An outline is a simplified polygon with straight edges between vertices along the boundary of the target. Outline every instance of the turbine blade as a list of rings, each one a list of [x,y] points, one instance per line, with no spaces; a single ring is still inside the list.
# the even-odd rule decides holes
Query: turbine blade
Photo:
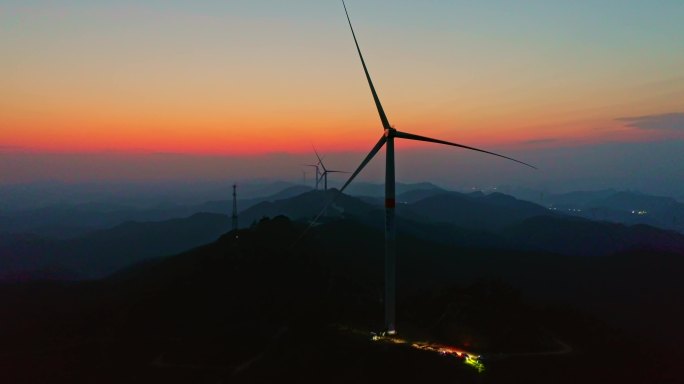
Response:
[[[352,174],[345,184],[340,188],[339,193],[341,194],[344,190],[362,170],[378,152],[386,142],[387,138],[383,135],[366,157],[359,166]]]
[[[342,0],[343,5],[345,12],[353,37],[367,80],[377,109],[384,129],[390,129],[391,127],[386,116],[368,71],[352,26],[348,12],[344,0]]]
[[[325,172],[326,170],[326,169],[322,162],[322,158],[319,155],[315,147],[312,143],[312,148],[313,148],[317,158],[318,158],[319,162],[318,165],[319,163]]]
[[[347,181],[333,196],[324,206],[322,210],[318,214],[309,224],[304,230],[300,236],[292,243],[291,248],[302,238],[303,238],[310,228],[314,226],[329,206],[333,204],[342,194],[343,191],[362,170],[367,164],[377,153],[387,141],[386,137],[383,135],[356,170]]]
[[[312,145],[312,147],[320,163],[321,159],[321,158],[318,153],[315,147],[315,146]]]
[[[492,152],[476,148],[455,143],[421,136],[403,132],[397,131],[395,133],[395,137],[404,139],[420,141],[429,142],[447,145],[458,147],[471,150],[488,154],[510,160],[524,165],[532,168],[537,169],[536,167],[524,162],[502,155]]]

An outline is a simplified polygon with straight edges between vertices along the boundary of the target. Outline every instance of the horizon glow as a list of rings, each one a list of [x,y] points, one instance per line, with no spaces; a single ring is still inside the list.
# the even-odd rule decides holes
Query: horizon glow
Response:
[[[241,155],[309,152],[311,142],[328,152],[366,152],[382,132],[344,14],[339,2],[300,1],[284,3],[272,0],[243,2],[152,2],[9,1],[0,6],[0,46],[5,56],[0,65],[0,147],[39,152],[156,152]],[[469,145],[511,149],[682,139],[684,130],[648,130],[631,126],[619,118],[684,112],[684,24],[684,3],[670,0],[653,4],[637,1],[568,3],[491,1],[486,3],[382,1],[372,2],[348,1],[348,8],[370,71],[391,124],[400,129]]]

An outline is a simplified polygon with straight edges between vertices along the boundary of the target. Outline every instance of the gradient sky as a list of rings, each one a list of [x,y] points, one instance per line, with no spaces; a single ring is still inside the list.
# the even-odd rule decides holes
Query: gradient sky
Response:
[[[0,152],[85,153],[111,152],[246,155],[308,152],[312,143],[327,152],[366,152],[382,132],[339,0],[283,1],[276,0],[208,1],[3,1],[0,7]],[[348,1],[347,5],[371,74],[391,123],[402,130],[497,150],[509,151],[590,146],[619,142],[647,142],[684,139],[684,1],[407,1]]]

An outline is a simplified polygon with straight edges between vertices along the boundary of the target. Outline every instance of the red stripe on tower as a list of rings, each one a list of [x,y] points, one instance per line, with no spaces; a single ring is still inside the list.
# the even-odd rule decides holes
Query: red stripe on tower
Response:
[[[396,199],[391,199],[387,198],[386,200],[385,198],[385,207],[388,208],[395,208],[396,203],[395,200]]]

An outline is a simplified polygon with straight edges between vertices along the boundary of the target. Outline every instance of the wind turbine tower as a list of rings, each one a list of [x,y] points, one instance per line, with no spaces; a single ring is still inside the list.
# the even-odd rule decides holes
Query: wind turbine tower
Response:
[[[323,171],[320,176],[320,178],[324,180],[324,190],[327,191],[328,185],[328,174],[331,173],[348,173],[350,172],[335,170],[331,170],[327,169],[323,163],[322,159],[315,148],[314,146],[314,151],[318,159],[318,164],[323,170]],[[317,169],[318,171],[318,166]]]
[[[384,299],[385,311],[385,331],[389,334],[396,333],[395,315],[396,309],[395,303],[396,297],[396,239],[395,212],[395,156],[394,139],[403,139],[441,144],[475,151],[503,158],[534,168],[536,168],[526,163],[498,154],[480,149],[451,142],[431,138],[400,131],[394,128],[389,122],[372,81],[357,40],[344,1],[342,1],[353,38],[363,69],[369,87],[381,122],[383,133],[379,140],[343,186],[339,190],[338,197],[370,161],[384,146],[386,151],[385,182],[385,295]]]
[[[236,239],[237,238],[238,222],[237,203],[236,184],[233,184],[233,196],[232,217],[232,229],[235,234]]]
[[[311,167],[315,168],[315,176],[314,174],[315,182],[315,190],[317,190],[319,189],[320,173],[318,164],[312,165],[314,164],[304,164],[304,166]]]

